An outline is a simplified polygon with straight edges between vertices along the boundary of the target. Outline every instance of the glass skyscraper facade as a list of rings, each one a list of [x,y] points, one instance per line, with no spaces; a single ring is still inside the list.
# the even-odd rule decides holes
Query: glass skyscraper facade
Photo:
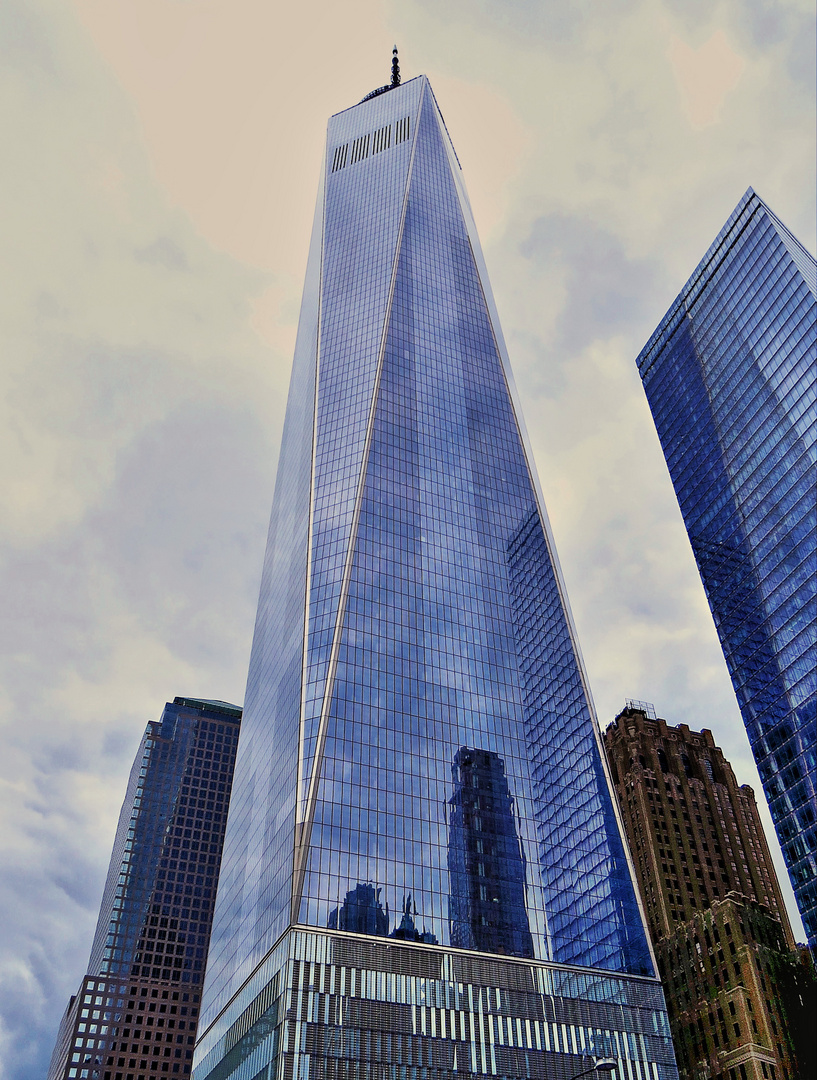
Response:
[[[443,1080],[463,1071],[507,1076],[570,1077],[601,1055],[620,1059],[618,1077],[675,1077],[668,1027],[551,538],[518,411],[508,362],[459,165],[429,83],[422,77],[374,94],[329,122],[249,673],[241,743],[208,966],[195,1080],[421,1076]]]
[[[166,705],[159,722],[149,721],[133,765],[120,816],[87,973],[64,1015],[48,1074],[48,1080],[183,1080],[190,1076],[208,946],[242,712],[240,708],[225,702],[178,697]]]
[[[810,943],[817,947],[817,801],[815,797],[815,758],[817,702],[817,454],[815,449],[817,369],[817,293],[815,260],[750,188],[638,358],[638,366],[713,615]]]

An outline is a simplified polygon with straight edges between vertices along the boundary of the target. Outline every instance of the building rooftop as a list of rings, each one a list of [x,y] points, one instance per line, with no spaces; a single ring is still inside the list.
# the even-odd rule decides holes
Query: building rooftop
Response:
[[[176,696],[173,701],[173,705],[180,705],[189,708],[197,709],[201,710],[205,709],[209,711],[223,714],[238,719],[242,716],[242,707],[223,701],[216,699],[201,699],[197,698]]]

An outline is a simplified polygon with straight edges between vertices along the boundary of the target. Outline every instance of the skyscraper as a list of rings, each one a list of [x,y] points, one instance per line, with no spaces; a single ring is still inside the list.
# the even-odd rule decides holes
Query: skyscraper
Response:
[[[246,695],[244,724],[210,955],[195,1073],[197,1080],[249,1077],[361,1078],[427,1074],[441,1080],[464,1070],[568,1078],[607,1054],[620,1059],[620,1075],[675,1076],[668,1029],[551,540],[525,442],[502,338],[457,158],[427,79],[422,77],[375,92],[360,104],[331,118],[310,252]]]
[[[699,911],[734,892],[763,904],[781,925],[787,945],[794,946],[794,940],[751,787],[738,784],[731,767],[708,730],[693,733],[687,725],[669,726],[647,703],[630,702],[605,731],[604,741],[645,907],[648,926],[653,942],[660,940]]]
[[[815,745],[817,741],[817,515],[815,504],[817,477],[815,390],[817,383],[817,292],[815,260],[750,188],[638,357],[638,366],[709,602],[810,943],[817,947],[817,799],[815,795]]]
[[[159,722],[149,722],[133,765],[119,821],[87,973],[76,996],[72,997],[62,1021],[47,1080],[182,1080],[190,1076],[203,980],[242,710],[225,702],[177,697],[165,706]]]
[[[686,725],[670,726],[645,703],[630,702],[605,732],[604,740],[664,986],[682,1080],[708,1076],[736,1080],[810,1080],[816,1067],[812,1026],[815,989],[813,969],[799,962],[781,893],[751,788],[739,783],[708,729],[695,733]]]

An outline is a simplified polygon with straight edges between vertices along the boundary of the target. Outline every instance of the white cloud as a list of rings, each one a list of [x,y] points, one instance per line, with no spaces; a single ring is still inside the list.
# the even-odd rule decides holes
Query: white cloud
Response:
[[[124,782],[144,725],[177,692],[241,700],[289,360],[263,343],[249,323],[253,300],[275,281],[203,242],[152,177],[130,105],[66,9],[55,3],[4,7],[0,100],[6,151],[0,186],[6,208],[2,241],[0,472],[5,496],[0,514],[0,589],[3,595],[0,796],[3,874],[0,883],[0,1077],[42,1077],[61,1014],[85,967]]]
[[[694,49],[676,35],[672,37],[668,52],[669,57],[687,115],[693,128],[707,127],[718,122],[722,105],[727,95],[736,88],[746,65],[746,60],[732,49],[722,31],[716,31],[699,49]]]

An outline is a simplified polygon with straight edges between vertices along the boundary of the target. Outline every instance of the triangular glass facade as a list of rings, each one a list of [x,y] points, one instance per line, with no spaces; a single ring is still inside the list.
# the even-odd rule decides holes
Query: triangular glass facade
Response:
[[[456,157],[428,82],[421,77],[332,118],[313,236],[263,581],[210,957],[203,1025],[215,1015],[292,924],[642,975],[654,974],[553,547],[517,410],[504,347]]]

